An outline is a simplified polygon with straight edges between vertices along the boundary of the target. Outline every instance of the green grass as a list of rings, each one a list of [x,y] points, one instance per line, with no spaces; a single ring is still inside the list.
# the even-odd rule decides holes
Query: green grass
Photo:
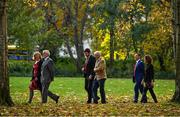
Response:
[[[50,90],[64,97],[71,96],[76,96],[79,98],[84,98],[86,97],[86,93],[84,89],[84,79],[82,78],[55,78],[55,80],[50,86]],[[105,87],[107,96],[133,96],[133,89],[134,85],[131,80],[132,79],[107,79],[106,82]],[[28,95],[28,91],[29,91],[28,87],[30,82],[30,78],[17,77],[13,77],[9,79],[11,80],[10,81],[11,92],[12,98],[13,96],[15,101],[16,99],[17,94],[26,95],[24,96]],[[157,96],[161,97],[169,95],[173,95],[174,89],[174,81],[172,80],[156,80],[155,87],[155,92],[157,95]],[[38,92],[37,90],[36,92]]]
[[[0,115],[21,115],[19,116],[27,115],[31,115],[35,116],[40,115],[46,115],[44,116],[51,115],[89,115],[126,115],[130,116],[134,115],[138,116],[147,115],[180,115],[180,105],[173,103],[169,102],[174,92],[174,85],[175,85],[173,80],[156,80],[155,87],[154,89],[158,99],[159,103],[157,104],[153,103],[153,101],[151,97],[148,92],[148,103],[144,105],[140,103],[136,104],[132,102],[134,92],[133,91],[134,84],[132,83],[131,79],[107,79],[106,82],[105,87],[107,98],[108,104],[103,105],[101,104],[96,105],[94,104],[86,105],[86,93],[84,89],[84,78],[55,78],[55,81],[51,84],[50,89],[53,92],[61,96],[60,102],[56,105],[50,98],[47,104],[41,106],[41,100],[39,91],[36,90],[32,105],[27,105],[26,103],[28,99],[30,78],[16,77],[10,77],[10,83],[11,95],[14,102],[15,106],[10,108],[6,107],[0,107]]]

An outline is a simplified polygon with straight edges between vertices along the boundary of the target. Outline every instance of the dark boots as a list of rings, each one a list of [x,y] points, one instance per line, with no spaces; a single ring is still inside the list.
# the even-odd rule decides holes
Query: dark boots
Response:
[[[31,103],[34,95],[34,91],[32,90],[30,90],[29,95],[29,99],[28,103]]]

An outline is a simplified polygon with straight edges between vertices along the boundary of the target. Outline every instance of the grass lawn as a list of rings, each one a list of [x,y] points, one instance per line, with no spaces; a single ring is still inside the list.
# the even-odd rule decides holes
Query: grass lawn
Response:
[[[86,104],[86,93],[84,89],[84,78],[55,78],[55,81],[51,85],[50,90],[56,94],[60,95],[60,102],[56,105],[50,98],[47,104],[41,104],[40,94],[39,91],[36,91],[32,104],[26,104],[28,97],[29,93],[28,88],[30,78],[14,77],[10,77],[10,83],[11,95],[14,102],[16,106],[10,107],[0,107],[0,116],[5,115],[20,116],[27,115],[31,116],[32,115],[36,116],[39,115],[45,116],[50,115],[68,115],[72,116],[81,115],[99,115],[101,116],[106,115],[139,116],[143,116],[154,115],[158,116],[165,115],[180,115],[180,104],[169,102],[174,92],[174,80],[156,80],[155,88],[155,92],[157,96],[159,103],[155,104],[148,92],[148,102],[150,103],[144,104],[140,104],[142,103],[135,104],[132,102],[133,96],[133,84],[131,80],[127,79],[108,79],[105,86],[108,104]]]

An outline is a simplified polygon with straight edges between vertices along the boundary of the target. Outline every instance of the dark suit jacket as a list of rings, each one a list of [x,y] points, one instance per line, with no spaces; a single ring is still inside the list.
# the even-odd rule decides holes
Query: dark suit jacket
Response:
[[[44,60],[41,67],[41,83],[49,83],[54,80],[54,64],[52,59],[51,58],[47,58],[47,60]]]
[[[94,80],[95,74],[94,69],[96,60],[94,56],[90,55],[90,57],[86,67],[87,68],[85,72],[84,73],[84,77],[86,78],[90,76],[91,74]]]
[[[144,81],[147,83],[151,83],[152,80],[154,80],[154,69],[152,64],[147,64],[147,66],[145,72],[145,76]]]
[[[142,79],[143,79],[145,74],[144,64],[141,60],[136,64],[136,68],[134,72],[135,72],[135,76],[134,77],[136,82],[141,83]]]

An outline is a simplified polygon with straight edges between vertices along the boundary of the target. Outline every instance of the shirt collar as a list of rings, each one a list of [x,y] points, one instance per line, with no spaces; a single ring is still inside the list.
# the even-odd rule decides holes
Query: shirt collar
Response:
[[[44,61],[45,61],[50,57],[46,57],[45,59],[44,57]]]
[[[141,60],[139,59],[135,62],[137,63]]]
[[[86,56],[86,59],[89,59],[91,55],[90,54],[87,58]]]
[[[101,57],[100,57],[96,60],[99,61],[101,60]]]

